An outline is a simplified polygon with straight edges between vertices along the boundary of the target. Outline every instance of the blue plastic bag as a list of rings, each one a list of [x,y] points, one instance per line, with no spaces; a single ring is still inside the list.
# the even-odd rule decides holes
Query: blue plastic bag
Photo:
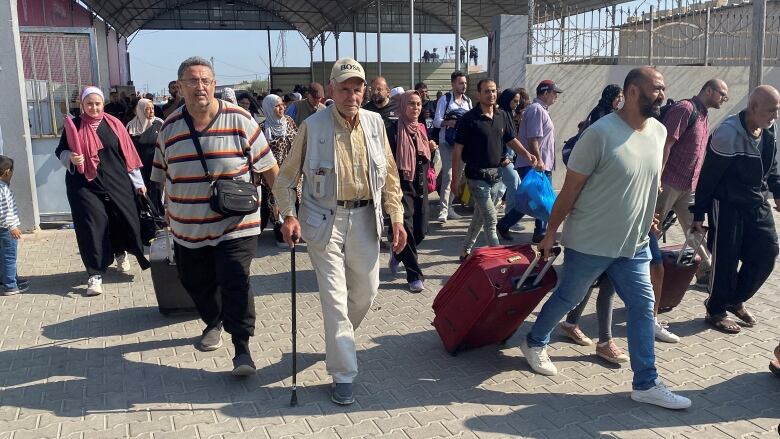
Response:
[[[522,179],[516,193],[516,203],[514,208],[534,218],[544,221],[548,221],[556,197],[550,181],[542,171],[531,169]]]

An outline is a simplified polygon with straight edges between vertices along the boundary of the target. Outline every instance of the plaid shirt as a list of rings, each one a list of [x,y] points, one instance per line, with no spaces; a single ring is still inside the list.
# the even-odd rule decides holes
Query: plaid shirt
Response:
[[[671,187],[681,191],[695,191],[707,146],[709,131],[707,109],[696,96],[690,100],[682,101],[670,108],[664,119],[664,124],[667,130],[667,139],[674,139],[675,143],[670,147],[669,156],[663,171],[661,179],[663,186]],[[693,111],[693,104],[697,106],[698,114],[696,121],[688,128],[689,118]]]

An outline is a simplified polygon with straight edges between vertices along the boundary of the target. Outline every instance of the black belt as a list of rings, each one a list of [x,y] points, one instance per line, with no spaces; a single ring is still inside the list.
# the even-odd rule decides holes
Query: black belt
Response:
[[[359,208],[367,206],[372,203],[373,200],[337,200],[336,204],[347,209]]]

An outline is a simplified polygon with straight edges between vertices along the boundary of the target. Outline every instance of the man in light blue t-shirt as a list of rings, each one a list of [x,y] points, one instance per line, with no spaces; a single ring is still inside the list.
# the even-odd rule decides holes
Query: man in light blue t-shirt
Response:
[[[654,343],[654,296],[649,274],[650,251],[648,245],[648,234],[655,225],[653,219],[660,178],[663,148],[667,130],[655,119],[665,98],[664,76],[650,66],[633,69],[626,78],[624,86],[625,104],[622,109],[600,119],[584,131],[570,157],[564,185],[554,205],[546,234],[538,247],[548,255],[555,242],[557,230],[566,218],[562,240],[565,251],[559,286],[543,307],[533,327],[521,345],[522,352],[533,370],[543,375],[556,375],[557,371],[546,352],[551,332],[564,316],[579,304],[597,277],[606,272],[627,309],[627,335],[631,366],[634,372],[631,399],[672,409],[684,409],[691,405],[690,399],[673,394],[659,379],[655,366]]]

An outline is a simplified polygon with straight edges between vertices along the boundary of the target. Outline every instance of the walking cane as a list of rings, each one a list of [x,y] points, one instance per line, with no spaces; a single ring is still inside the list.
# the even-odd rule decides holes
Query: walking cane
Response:
[[[295,263],[296,255],[295,242],[298,238],[295,236],[292,237],[293,245],[291,248],[291,300],[292,340],[292,392],[290,404],[292,406],[296,406],[298,402],[297,397],[297,354],[296,350],[297,340],[296,300],[296,267]]]

